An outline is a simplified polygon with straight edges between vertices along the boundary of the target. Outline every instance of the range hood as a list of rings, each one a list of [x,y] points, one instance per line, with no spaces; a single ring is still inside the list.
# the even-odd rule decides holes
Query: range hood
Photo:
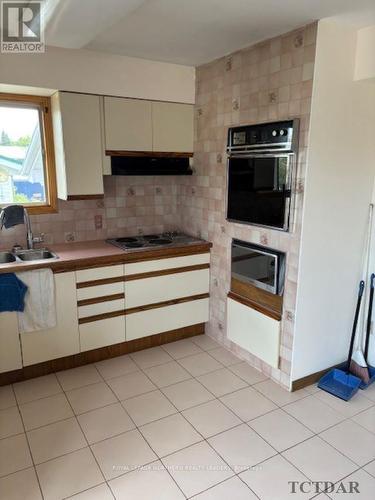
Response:
[[[190,158],[186,156],[174,156],[150,155],[140,153],[139,155],[123,156],[121,155],[111,156],[111,169],[112,175],[123,175],[127,176],[142,175],[192,175],[192,170],[190,166]]]

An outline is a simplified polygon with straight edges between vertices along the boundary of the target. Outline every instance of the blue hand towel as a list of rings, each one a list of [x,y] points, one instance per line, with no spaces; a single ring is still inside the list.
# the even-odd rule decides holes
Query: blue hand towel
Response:
[[[4,274],[0,274],[0,312],[4,312],[13,311],[23,312],[25,307],[24,300],[26,292],[28,287],[13,273],[6,273]]]

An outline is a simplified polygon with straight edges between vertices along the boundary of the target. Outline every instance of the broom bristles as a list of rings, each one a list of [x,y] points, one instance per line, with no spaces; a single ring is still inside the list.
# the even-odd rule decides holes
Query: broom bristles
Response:
[[[350,363],[349,371],[354,375],[361,379],[365,384],[368,384],[370,380],[369,373],[367,366],[362,366],[352,359]]]

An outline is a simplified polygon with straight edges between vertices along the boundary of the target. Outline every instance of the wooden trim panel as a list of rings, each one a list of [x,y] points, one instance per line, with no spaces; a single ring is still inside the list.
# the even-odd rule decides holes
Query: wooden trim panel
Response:
[[[318,382],[323,375],[324,375],[331,370],[335,368],[341,368],[343,364],[344,363],[339,364],[311,374],[302,378],[292,381],[291,390],[293,392]]]
[[[147,157],[182,158],[186,158],[193,157],[193,152],[169,152],[147,151],[139,151],[117,150],[106,150],[105,152],[106,156],[112,156],[135,157]]]
[[[83,200],[104,199],[104,194],[91,194],[89,195],[68,195],[67,198],[68,201]]]
[[[248,298],[234,293],[231,290],[228,294],[229,298],[249,307],[269,317],[278,321],[281,321],[281,313],[275,311]]]
[[[149,278],[181,273],[200,270],[206,269],[210,268],[210,263],[201,264],[189,266],[174,268],[148,272],[143,273],[139,273],[125,276],[125,281],[132,281],[136,280]]]
[[[174,330],[117,344],[91,350],[25,367],[21,369],[8,372],[0,373],[0,386],[6,385],[28,379],[45,375],[59,371],[65,370],[111,358],[172,342],[194,336],[204,334],[205,330],[205,324],[202,323]]]
[[[89,305],[106,302],[109,301],[117,300],[125,298],[125,294],[123,293],[118,293],[116,294],[115,294],[87,299],[78,300],[77,305],[79,306],[77,307]]]
[[[278,295],[273,294],[265,290],[263,290],[249,283],[245,283],[242,281],[232,277],[231,282],[231,290],[235,295],[243,297],[250,300],[250,302],[266,309],[272,311],[276,314],[282,315],[283,301],[283,297]]]
[[[94,280],[84,282],[76,283],[76,288],[78,289],[83,288],[92,287],[100,285],[115,283],[120,282],[124,282],[125,280],[125,276],[119,276],[117,277],[105,278]]]
[[[79,324],[83,324],[107,319],[124,315],[126,314],[125,308],[121,310],[108,312],[82,318],[79,318],[78,321]]]

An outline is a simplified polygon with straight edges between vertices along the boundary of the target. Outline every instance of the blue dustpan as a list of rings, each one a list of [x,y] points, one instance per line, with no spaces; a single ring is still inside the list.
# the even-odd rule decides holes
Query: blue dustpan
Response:
[[[358,390],[361,384],[361,379],[351,374],[339,369],[332,369],[320,379],[318,385],[319,388],[326,391],[343,400],[347,401],[353,397]]]

